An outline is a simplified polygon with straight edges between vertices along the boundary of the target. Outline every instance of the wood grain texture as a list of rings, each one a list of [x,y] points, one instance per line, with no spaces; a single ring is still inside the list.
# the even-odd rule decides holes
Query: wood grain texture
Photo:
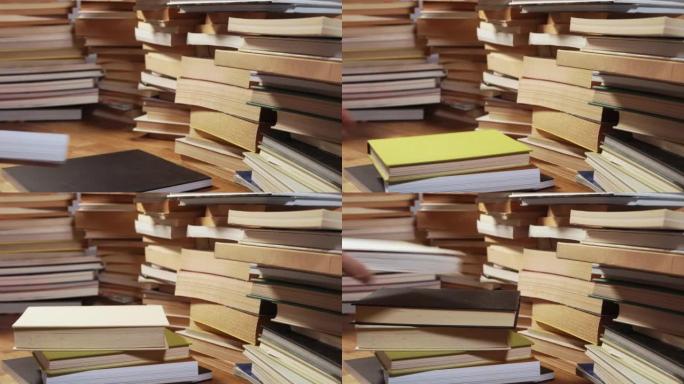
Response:
[[[0,316],[0,360],[2,360],[30,356],[30,352],[22,351],[13,351],[13,336],[12,331],[9,327],[11,322],[2,320],[3,316]],[[209,384],[248,384],[248,382],[240,378],[233,375],[219,372],[214,372],[214,379],[205,383]],[[0,366],[0,384],[16,384],[16,381],[4,372]]]
[[[371,162],[367,154],[367,141],[371,139],[399,137],[472,130],[472,127],[466,126],[460,123],[434,119],[433,120],[417,121],[356,123],[345,128],[343,144],[343,168],[347,167],[370,164]],[[575,182],[561,177],[551,172],[544,172],[555,179],[556,186],[543,192],[586,192],[590,190],[586,187]],[[344,174],[343,187],[343,192],[359,192],[358,188],[349,181]]]
[[[214,186],[212,191],[237,192],[243,192],[248,190],[233,181],[233,173],[215,166],[191,159],[183,158],[174,152],[174,142],[170,140],[160,139],[143,136],[132,131],[130,127],[118,126],[110,122],[99,120],[86,120],[82,121],[37,122],[23,123],[0,123],[0,129],[53,133],[70,134],[69,158],[101,154],[136,149],[140,149],[150,153],[212,177]],[[16,192],[17,188],[12,185],[0,172],[0,192]],[[0,163],[0,168],[13,166],[16,164]]]

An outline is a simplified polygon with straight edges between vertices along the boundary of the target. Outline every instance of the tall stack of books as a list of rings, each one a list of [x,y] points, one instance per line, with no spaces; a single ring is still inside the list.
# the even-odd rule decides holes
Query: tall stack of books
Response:
[[[411,241],[416,241],[415,217],[412,209],[417,195],[411,194],[389,194],[355,193],[343,195],[343,236],[347,237],[377,239]]]
[[[33,352],[33,356],[2,361],[4,370],[19,383],[43,383],[47,384],[76,383],[130,384],[143,382],[158,383],[181,383],[211,380],[212,373],[198,366],[198,362],[189,358],[189,342],[165,328],[169,326],[161,306],[102,306],[68,307],[29,307],[13,325],[15,349]]]
[[[178,77],[181,75],[181,59],[183,55],[194,56],[196,50],[187,44],[187,34],[194,31],[201,22],[200,16],[196,14],[182,14],[176,9],[167,7],[166,1],[155,1],[137,0],[135,7],[138,22],[135,31],[135,38],[142,43],[145,54],[145,67],[141,75],[139,90],[144,96],[142,109],[145,114],[136,118],[136,126],[134,131],[155,136],[176,138],[185,136],[189,133],[190,115],[190,107],[174,103]]]
[[[39,0],[30,2],[9,2],[3,6],[0,20],[0,121],[80,120],[82,115],[81,105],[97,103],[98,93],[96,82],[102,74],[99,65],[85,62],[82,44],[75,38],[69,16],[75,5],[74,1]]]
[[[451,0],[449,1],[421,1],[421,6],[417,18],[417,34],[425,40],[431,54],[438,54],[438,61],[446,71],[446,78],[441,81],[442,105],[436,110],[435,115],[449,119],[464,122],[471,125],[477,125],[476,118],[484,114],[483,108],[485,97],[493,95],[492,91],[481,89],[482,74],[486,69],[486,58],[483,44],[478,40],[476,32],[478,24],[477,2],[465,0]]]
[[[101,258],[105,268],[99,275],[99,296],[109,301],[123,304],[127,304],[140,302],[144,285],[138,281],[142,265],[145,261],[144,250],[144,244],[140,235],[136,233],[134,224],[137,214],[134,202],[135,194],[82,194],[80,199],[75,217],[75,227],[85,232],[85,238],[89,247],[94,247],[97,256]]]
[[[537,56],[539,52],[538,47],[530,45],[528,38],[529,32],[535,32],[544,21],[546,15],[538,13],[522,13],[520,7],[510,6],[510,1],[496,1],[483,0],[478,3],[478,11],[480,23],[477,29],[477,35],[480,41],[484,42],[487,53],[487,68],[483,75],[482,89],[489,93],[484,108],[487,114],[478,119],[478,129],[494,129],[505,133],[513,137],[525,137],[531,133],[532,111],[530,106],[516,103],[519,81],[522,76],[523,56]]]
[[[99,258],[84,249],[83,235],[73,227],[73,218],[70,208],[75,197],[73,194],[7,194],[0,198],[0,284],[0,314],[13,314],[22,313],[28,306],[47,305],[81,305],[81,298],[98,295],[97,271],[102,267]]]
[[[416,5],[414,1],[397,1],[385,2],[375,1],[353,1],[344,3],[343,16],[344,34],[343,107],[350,111],[351,117],[358,121],[400,120],[420,120],[424,118],[424,109],[426,105],[440,103],[440,93],[439,84],[444,72],[439,64],[427,60],[423,42],[417,39],[414,23],[411,16]]]
[[[519,300],[519,293],[513,290],[482,290],[382,289],[356,304],[355,326],[357,337],[357,348],[364,350],[375,350],[375,356],[346,361],[348,369],[363,382],[368,382],[379,374],[388,383],[450,383],[457,377],[459,383],[497,382],[502,383],[535,382],[552,379],[555,375],[541,366],[540,362],[532,357],[531,341],[513,331],[516,325]]]
[[[312,4],[305,11],[295,2],[288,4],[262,4],[254,6],[248,2],[205,2],[173,0],[168,4],[180,6],[182,12],[237,12],[256,8],[263,13],[226,17],[223,26],[218,13],[203,29],[224,31],[229,34],[199,41],[214,48],[207,59],[184,57],[181,64],[181,75],[177,85],[176,102],[207,109],[191,112],[191,135],[176,141],[176,152],[216,164],[218,158],[222,159],[221,167],[234,171],[252,170],[238,173],[236,177],[256,191],[336,192],[341,189],[340,85],[341,81],[341,21],[333,17],[342,11],[338,1]],[[289,17],[293,11],[299,17]],[[267,129],[275,123],[274,130]]]
[[[135,124],[134,118],[141,116],[141,95],[138,89],[140,74],[144,69],[144,53],[141,48],[141,44],[135,38],[135,29],[137,24],[136,15],[134,10],[135,0],[108,1],[90,0],[82,0],[75,26],[76,35],[85,39],[85,44],[89,53],[96,56],[96,61],[104,71],[104,77],[98,82],[99,92],[99,104],[93,111],[94,116],[108,120],[131,125]]]
[[[684,178],[681,171],[683,138],[681,134],[682,120],[682,85],[684,81],[681,75],[682,64],[677,53],[683,33],[678,29],[684,9],[678,4],[665,10],[655,6],[656,12],[665,16],[652,17],[645,15],[614,14],[608,19],[591,19],[580,15],[571,19],[568,26],[571,32],[589,34],[586,45],[579,51],[562,50],[558,52],[557,62],[560,67],[578,71],[598,71],[597,81],[593,86],[588,108],[604,108],[620,116],[614,128],[620,132],[609,133],[600,147],[600,153],[587,153],[587,162],[593,169],[593,184],[602,190],[618,192],[683,192]],[[654,7],[650,3],[641,7]]]
[[[420,192],[491,192],[540,189],[553,186],[554,180],[542,176],[539,169],[530,165],[530,150],[526,145],[515,140],[498,131],[490,130],[459,132],[368,140],[369,156],[387,192],[415,193]]]
[[[180,207],[177,201],[168,200],[165,195],[149,194],[141,194],[136,197],[136,206],[138,214],[135,223],[135,231],[142,236],[145,244],[145,262],[141,267],[139,281],[145,285],[142,300],[143,304],[156,304],[164,307],[171,327],[183,329],[189,326],[190,300],[182,295],[175,294],[179,271],[181,267],[181,248],[195,248],[195,241],[187,237],[187,226],[195,223],[204,211],[195,207]]]

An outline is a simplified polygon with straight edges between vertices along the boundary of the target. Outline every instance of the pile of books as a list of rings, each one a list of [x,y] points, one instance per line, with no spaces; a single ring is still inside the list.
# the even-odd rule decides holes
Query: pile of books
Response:
[[[344,3],[343,16],[344,33],[343,108],[350,110],[351,118],[361,121],[396,120],[421,120],[424,116],[424,106],[440,102],[439,82],[444,75],[441,66],[426,59],[424,44],[417,39],[414,23],[411,16],[416,5],[414,1],[353,1]]]
[[[112,121],[132,125],[136,124],[134,119],[142,114],[141,109],[142,102],[138,87],[140,80],[140,74],[144,69],[144,53],[140,44],[135,37],[135,30],[137,23],[136,15],[134,9],[136,0],[110,1],[84,0],[80,2],[80,7],[75,26],[76,35],[83,38],[89,53],[95,55],[97,64],[101,66],[104,71],[104,77],[98,82],[99,92],[99,103],[92,113],[97,117]]]
[[[135,223],[135,231],[143,237],[145,262],[141,267],[139,282],[145,285],[142,298],[143,304],[155,304],[164,306],[171,328],[183,329],[189,326],[190,300],[182,295],[175,294],[179,271],[181,267],[181,256],[183,248],[195,249],[195,241],[187,237],[187,226],[194,224],[205,211],[199,207],[182,207],[175,201],[167,199],[165,194],[139,194],[136,198],[136,206],[138,213]]]
[[[343,236],[348,237],[392,240],[415,241],[416,237],[415,219],[412,209],[416,198],[415,194],[389,194],[355,193],[343,195]]]
[[[429,1],[421,1],[421,6],[417,16],[417,34],[425,40],[430,53],[438,55],[438,61],[446,72],[446,76],[441,83],[441,105],[435,112],[436,116],[473,125],[477,124],[476,118],[484,114],[483,107],[487,95],[492,96],[494,91],[481,89],[482,74],[486,69],[486,58],[483,43],[478,40],[476,32],[478,24],[477,2],[465,0],[441,1]]]
[[[658,9],[664,16],[652,17],[646,14],[636,18],[629,14],[615,14],[609,19],[591,19],[580,15],[569,20],[570,32],[589,34],[581,51],[562,50],[558,52],[557,63],[561,68],[574,71],[599,72],[587,102],[590,108],[604,108],[615,115],[617,131],[609,134],[600,146],[600,153],[587,153],[587,162],[595,172],[584,177],[595,189],[616,192],[683,192],[684,178],[681,171],[682,158],[682,97],[682,85],[684,81],[680,75],[682,66],[677,52],[681,44],[682,32],[678,30],[684,9],[679,4],[668,9]]]
[[[0,17],[0,98],[0,121],[80,120],[82,115],[81,105],[97,103],[98,93],[96,82],[102,74],[99,65],[86,62],[81,42],[75,38],[72,25],[69,17],[75,5],[74,1],[37,0],[29,3],[23,2],[4,3]]]
[[[490,192],[541,189],[552,186],[554,180],[542,176],[539,169],[530,165],[530,150],[526,145],[515,140],[498,131],[490,130],[473,131],[368,140],[368,147],[370,159],[383,182],[385,191],[406,193],[427,192]]]
[[[117,303],[128,304],[140,302],[143,286],[138,280],[144,259],[144,244],[140,235],[136,233],[134,224],[137,214],[134,202],[135,194],[108,194],[86,193],[81,195],[75,215],[75,227],[85,232],[85,238],[89,247],[93,247],[97,255],[102,261],[104,268],[99,275],[100,286],[98,295],[106,300]]]
[[[182,14],[178,10],[167,6],[167,1],[153,1],[139,0],[134,4],[138,21],[135,31],[135,38],[142,43],[145,54],[144,70],[140,75],[139,92],[144,96],[142,109],[145,114],[136,118],[136,126],[134,131],[158,137],[178,138],[188,135],[190,120],[190,107],[174,103],[177,80],[180,75],[181,56],[194,56],[195,48],[187,44],[187,34],[194,31],[201,22],[199,14]]]
[[[295,2],[287,4],[239,2],[200,2],[171,0],[169,6],[179,6],[182,12],[193,13],[209,11],[203,29],[206,33],[188,34],[189,43],[210,46],[207,58],[182,57],[175,102],[192,105],[189,136],[176,140],[176,153],[217,165],[231,172],[240,171],[234,177],[254,191],[336,192],[341,189],[341,134],[340,130],[341,58],[341,21],[333,17],[341,13],[341,4],[336,1],[308,4],[309,8],[299,9],[303,5]],[[258,8],[260,13],[234,13]],[[288,13],[295,12],[296,18]]]
[[[21,314],[28,306],[49,305],[81,305],[81,298],[97,296],[98,290],[97,273],[102,267],[100,259],[84,248],[83,234],[73,228],[73,217],[70,210],[75,197],[73,194],[6,194],[0,198],[0,287],[0,314]]]
[[[200,367],[189,355],[189,343],[183,338],[166,329],[167,322],[162,306],[98,306],[68,307],[53,306],[49,307],[29,307],[13,325],[15,349],[34,352],[32,356],[2,361],[3,369],[19,383],[69,384],[86,383],[118,384],[151,383],[193,383],[211,379],[213,373]]]
[[[478,40],[484,42],[487,55],[487,67],[483,75],[482,90],[488,95],[484,109],[488,113],[478,119],[478,129],[491,129],[500,131],[514,137],[525,137],[531,133],[532,110],[530,106],[516,102],[519,85],[519,80],[522,76],[523,56],[539,56],[539,50],[537,46],[529,45],[528,32],[535,32],[543,22],[546,14],[540,13],[522,13],[520,7],[510,5],[510,0],[483,0],[478,3],[478,12],[480,23],[477,29]]]
[[[513,331],[516,325],[519,297],[518,292],[512,290],[422,289],[382,289],[357,303],[355,321],[358,349],[375,351],[375,356],[344,361],[352,376],[357,376],[361,382],[376,382],[378,376],[383,377],[386,383],[451,383],[457,377],[459,383],[472,383],[491,382],[495,377],[497,383],[536,382],[553,379],[554,373],[542,367],[539,361],[532,358],[531,341]]]

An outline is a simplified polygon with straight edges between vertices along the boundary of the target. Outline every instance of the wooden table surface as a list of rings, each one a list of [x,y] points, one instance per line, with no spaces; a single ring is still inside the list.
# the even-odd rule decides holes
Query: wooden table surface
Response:
[[[82,121],[44,122],[14,123],[0,123],[0,129],[53,133],[70,134],[69,158],[101,154],[134,149],[140,149],[168,160],[213,177],[214,191],[237,192],[243,192],[248,190],[244,187],[233,182],[233,173],[205,163],[191,159],[183,158],[174,152],[174,141],[147,137],[134,132],[130,127],[122,127],[106,121],[98,120],[86,120]],[[0,192],[17,192],[16,187],[9,183],[0,172]],[[0,168],[10,167],[15,164],[0,163]]]
[[[372,139],[409,136],[429,134],[472,130],[472,126],[466,126],[461,123],[442,120],[432,119],[433,120],[415,121],[387,122],[356,123],[346,128],[344,133],[343,150],[343,168],[368,164],[372,163],[367,154],[367,140]],[[543,171],[548,175],[554,177],[556,186],[544,192],[589,192],[588,188],[571,180],[559,177],[551,172]],[[359,189],[344,177],[343,182],[343,192],[359,192]]]
[[[30,352],[20,351],[13,351],[13,337],[11,329],[0,327],[0,360],[2,360],[30,356]],[[230,374],[222,373],[218,371],[213,371],[214,380],[203,382],[207,384],[247,384],[249,383],[245,380]],[[0,365],[0,384],[17,384],[16,381],[3,371]]]
[[[374,353],[367,351],[359,351],[355,349],[355,335],[351,325],[347,324],[343,337],[343,360],[347,360],[372,356]],[[555,373],[555,379],[545,383],[552,384],[589,384],[590,382],[582,378],[557,369],[554,369],[549,366]],[[343,368],[343,384],[359,384],[359,382],[349,373]],[[536,356],[544,365],[548,366],[544,361],[542,357]]]

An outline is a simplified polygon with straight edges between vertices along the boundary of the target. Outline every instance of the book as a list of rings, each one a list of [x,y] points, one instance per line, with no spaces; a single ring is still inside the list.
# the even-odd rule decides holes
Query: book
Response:
[[[246,212],[235,210],[230,210],[228,217],[228,224],[253,227],[280,228],[319,230],[341,230],[341,213],[336,211],[322,210],[291,211],[281,212]]]
[[[634,19],[587,19],[576,17],[572,17],[570,21],[570,31],[575,32],[594,34],[606,34],[620,36],[647,36],[670,37],[684,37],[684,33],[680,32],[683,27],[681,21],[675,18],[665,16],[661,17],[649,17]]]
[[[425,327],[397,326],[369,325],[359,324],[355,326],[357,340],[357,349],[364,350],[405,351],[409,344],[412,351],[453,351],[454,346],[457,345],[464,350],[473,351],[510,350],[508,343],[510,330],[503,328],[494,328],[490,329],[466,327],[435,327],[431,326]]]
[[[130,150],[121,152],[70,159],[58,167],[49,168],[34,166],[20,166],[7,168],[4,171],[17,186],[25,190],[33,192],[70,191],[91,192],[100,191],[104,192],[157,191],[180,192],[206,188],[211,186],[211,179],[199,173],[140,150]]]
[[[411,180],[417,178],[426,178],[426,171],[432,176],[466,173],[528,165],[529,161],[529,149],[524,145],[517,142],[498,132],[492,131],[476,131],[470,132],[441,134],[385,139],[370,140],[368,144],[370,156],[384,180],[391,181]],[[486,148],[479,148],[477,142],[486,142],[491,145]],[[412,147],[411,151],[405,150]]]
[[[285,19],[245,19],[230,17],[228,23],[228,31],[237,33],[248,34],[256,34],[286,36],[304,36],[327,37],[342,37],[342,32],[341,20],[327,17],[298,18],[296,22]]]
[[[92,350],[115,349],[126,350],[160,350],[167,349],[167,345],[164,330],[168,323],[161,306],[95,306],[93,307],[37,307],[27,309],[13,325],[16,348],[34,350]],[[69,334],[68,338],[59,335]]]
[[[599,212],[576,210],[572,210],[570,216],[570,223],[580,225],[627,229],[631,228],[673,230],[679,230],[684,229],[684,224],[681,223],[684,217],[679,211],[664,209],[656,209],[652,210],[626,211]]]
[[[513,291],[460,291],[421,289],[381,289],[356,303],[356,322],[363,324],[425,325],[456,326],[500,327],[514,327],[517,315],[518,302],[519,298],[518,293]]]

